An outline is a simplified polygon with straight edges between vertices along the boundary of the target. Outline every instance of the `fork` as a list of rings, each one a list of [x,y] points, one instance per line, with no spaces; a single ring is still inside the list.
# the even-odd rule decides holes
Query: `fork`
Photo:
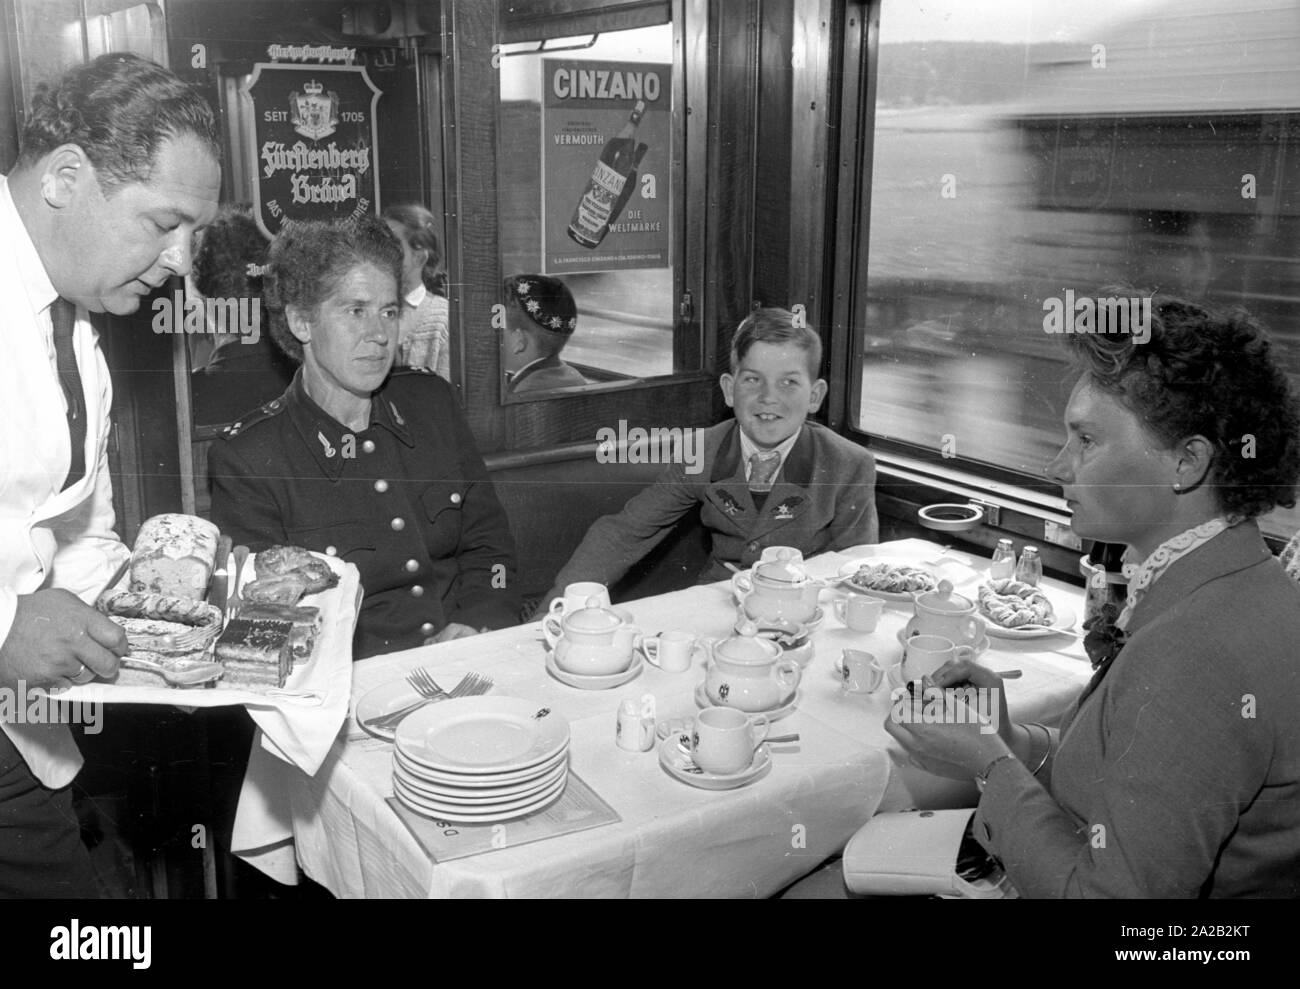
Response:
[[[440,687],[424,669],[417,669],[410,672],[406,678],[408,684],[419,694],[421,699],[396,711],[375,717],[365,724],[372,727],[386,727],[392,722],[400,719],[432,700],[450,696],[447,692]],[[460,684],[454,689],[459,690]]]
[[[494,684],[492,678],[473,673],[467,674],[450,692],[442,691],[425,670],[418,670],[407,676],[408,681],[416,691],[423,695],[421,700],[395,712],[380,716],[366,723],[370,727],[385,729],[393,727],[415,710],[427,704],[438,701],[486,694]]]

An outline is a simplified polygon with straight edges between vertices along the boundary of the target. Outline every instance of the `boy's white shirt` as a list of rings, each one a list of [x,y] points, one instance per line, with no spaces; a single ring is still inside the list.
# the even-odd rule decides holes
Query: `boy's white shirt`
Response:
[[[740,436],[740,444],[746,479],[750,477],[752,466],[751,458],[754,454],[769,452],[760,449],[748,436],[738,420],[737,425]],[[780,460],[777,472],[773,474],[773,481],[779,476],[787,458],[805,427],[805,423],[801,423],[799,428],[788,438],[774,448],[780,455]]]

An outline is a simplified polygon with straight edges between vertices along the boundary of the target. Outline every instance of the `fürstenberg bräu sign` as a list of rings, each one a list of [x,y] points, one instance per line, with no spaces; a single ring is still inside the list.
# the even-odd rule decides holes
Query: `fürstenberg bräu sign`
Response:
[[[376,109],[380,94],[361,65],[256,63],[249,82],[240,92],[245,104],[254,194],[254,216],[263,233],[272,238],[288,220],[341,220],[380,210],[377,171]],[[273,46],[280,51],[296,51],[290,46]]]

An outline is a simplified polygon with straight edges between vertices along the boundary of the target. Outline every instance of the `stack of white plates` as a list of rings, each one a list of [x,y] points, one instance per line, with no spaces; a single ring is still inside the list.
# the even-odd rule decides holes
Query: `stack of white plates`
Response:
[[[396,798],[415,813],[445,821],[472,823],[503,821],[538,811],[559,798],[567,784],[570,729],[566,719],[541,704],[517,698],[482,696],[450,700],[426,706],[400,722],[396,735],[393,784]]]

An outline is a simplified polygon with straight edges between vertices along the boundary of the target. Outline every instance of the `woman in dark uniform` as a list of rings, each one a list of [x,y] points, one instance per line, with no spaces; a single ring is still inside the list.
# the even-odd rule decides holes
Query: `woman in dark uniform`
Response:
[[[356,658],[457,638],[516,623],[521,603],[515,589],[514,545],[505,515],[449,384],[431,373],[410,369],[392,370],[397,347],[403,248],[383,222],[367,217],[349,226],[299,222],[279,235],[271,248],[264,292],[273,340],[301,366],[286,393],[233,424],[211,448],[212,518],[232,538],[256,551],[275,544],[293,544],[343,558],[359,567],[364,596],[353,647]]]

